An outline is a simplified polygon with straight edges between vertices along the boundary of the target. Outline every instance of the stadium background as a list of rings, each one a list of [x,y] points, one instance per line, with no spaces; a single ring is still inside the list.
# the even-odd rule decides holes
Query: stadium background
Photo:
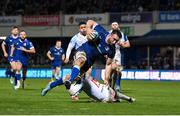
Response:
[[[5,1],[2,0],[0,3],[1,4],[0,29],[0,35],[5,36],[9,35],[11,25],[18,25],[22,29],[26,30],[28,34],[28,38],[33,42],[37,51],[36,55],[31,56],[30,63],[30,67],[43,68],[50,68],[50,63],[46,57],[46,53],[50,47],[54,45],[56,39],[62,40],[62,48],[66,50],[68,43],[73,35],[78,32],[78,26],[77,26],[80,21],[85,21],[89,19],[92,19],[103,25],[109,31],[111,22],[116,21],[120,23],[121,29],[124,33],[128,35],[131,44],[130,48],[123,50],[125,53],[124,57],[125,65],[125,69],[135,69],[158,70],[176,70],[180,69],[180,46],[179,48],[180,41],[179,36],[180,38],[180,11],[178,11],[180,4],[178,0],[171,0],[173,1],[165,0],[166,1],[160,0],[155,1],[153,0],[148,0],[148,2],[152,4],[147,5],[144,1],[140,0],[131,1],[120,1],[116,0],[99,2],[98,0],[92,1],[85,0],[80,2],[80,4],[77,4],[78,0],[69,2],[63,1],[54,0],[53,2],[48,0],[44,2],[40,0],[40,1],[31,0],[27,1],[22,0],[18,1],[13,0]],[[171,79],[180,80],[179,71],[170,71],[166,72],[169,76],[167,79]],[[1,50],[0,57],[0,64],[1,68],[7,67],[7,62],[3,55]],[[102,61],[100,57],[95,63],[94,67],[100,69],[104,67],[104,66]],[[159,71],[159,78],[157,73],[152,75],[156,75],[155,79],[161,78],[161,71]],[[70,64],[63,67],[65,68],[69,68],[72,66]],[[151,75],[152,72],[148,71],[146,75]],[[153,5],[154,1],[158,5]],[[123,6],[127,4],[128,8]],[[2,68],[0,71],[4,71]],[[2,74],[1,77],[5,77]]]
[[[180,114],[179,107],[180,107],[179,94],[179,81],[173,81],[176,80],[180,80],[180,1],[178,0],[69,0],[68,2],[65,0],[0,0],[0,36],[5,36],[9,35],[11,26],[18,25],[27,32],[29,38],[33,43],[36,49],[37,53],[31,57],[29,61],[30,67],[27,77],[35,79],[27,79],[27,83],[25,91],[21,89],[17,91],[14,91],[6,78],[5,70],[9,65],[4,57],[1,48],[0,52],[0,114],[84,114]],[[50,63],[46,57],[46,53],[50,47],[54,45],[56,40],[58,39],[62,40],[62,47],[66,50],[71,37],[78,32],[78,23],[85,20],[92,19],[103,25],[109,31],[111,22],[116,21],[120,23],[121,30],[128,35],[131,44],[130,48],[124,50],[125,54],[124,58],[125,64],[125,69],[123,72],[123,81],[122,83],[123,93],[136,97],[137,101],[134,105],[124,103],[116,104],[95,104],[87,103],[87,97],[83,94],[80,102],[72,104],[64,88],[59,90],[59,87],[54,89],[49,95],[43,98],[40,95],[41,88],[45,87],[49,79],[38,79],[41,78],[50,78],[51,74]],[[99,80],[103,75],[104,62],[100,57],[94,65],[93,75]],[[70,72],[71,64],[70,62],[68,65],[64,65],[62,75],[64,75]],[[172,81],[140,81],[137,79],[144,80],[174,80]]]

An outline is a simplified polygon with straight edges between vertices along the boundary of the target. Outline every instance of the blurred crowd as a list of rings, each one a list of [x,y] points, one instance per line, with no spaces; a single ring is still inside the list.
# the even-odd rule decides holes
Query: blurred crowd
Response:
[[[172,10],[180,10],[180,0],[67,0],[17,0],[0,0],[0,15],[45,15],[58,14],[61,12],[65,14],[75,14],[94,13],[115,12],[137,12],[150,11],[159,10],[163,11]]]

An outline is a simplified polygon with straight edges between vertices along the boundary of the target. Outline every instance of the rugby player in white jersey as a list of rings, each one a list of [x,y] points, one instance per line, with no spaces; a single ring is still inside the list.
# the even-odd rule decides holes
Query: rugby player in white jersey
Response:
[[[115,44],[117,45],[115,45],[116,47],[116,51],[115,56],[113,60],[112,66],[112,70],[111,74],[110,83],[111,86],[114,90],[115,84],[116,86],[115,90],[116,89],[118,91],[120,91],[120,83],[122,74],[121,71],[123,70],[124,60],[123,62],[124,55],[123,48],[127,48],[130,47],[130,44],[127,36],[121,31],[120,31],[122,36],[119,42]],[[120,30],[120,27],[118,23],[117,22],[113,22],[111,25],[111,29],[110,32],[112,32],[112,30]]]
[[[81,91],[84,91],[89,97],[93,99],[93,101],[102,102],[106,103],[107,102],[116,102],[121,100],[125,100],[131,103],[135,101],[135,99],[131,97],[125,95],[117,91],[113,90],[110,86],[103,84],[100,83],[96,80],[92,79],[92,76],[91,78],[85,77],[87,78],[82,79],[81,83],[76,83],[71,85],[70,89],[68,90],[71,96],[72,100],[79,100],[78,96]],[[70,78],[70,75],[67,75],[66,78]]]
[[[87,38],[86,33],[87,35],[86,22],[80,22],[79,25],[79,33],[78,33],[72,37],[68,46],[66,53],[66,57],[64,63],[68,63],[69,61],[70,56],[73,49],[77,50],[82,44],[88,41]],[[92,71],[92,67],[90,68],[89,69],[86,73],[86,76],[90,76]]]

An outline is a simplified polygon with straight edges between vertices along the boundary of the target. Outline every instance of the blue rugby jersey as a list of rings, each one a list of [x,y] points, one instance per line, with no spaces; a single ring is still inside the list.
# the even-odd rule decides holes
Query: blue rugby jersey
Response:
[[[19,41],[17,40],[21,38],[19,36],[15,37],[13,35],[9,35],[3,42],[4,45],[7,45],[8,49],[7,53],[8,51],[8,57],[10,54],[11,50],[11,46],[17,41]]]
[[[49,51],[50,51],[51,55],[54,59],[53,62],[62,62],[62,55],[64,54],[64,50],[61,48],[57,48],[54,46],[55,47],[51,47]]]

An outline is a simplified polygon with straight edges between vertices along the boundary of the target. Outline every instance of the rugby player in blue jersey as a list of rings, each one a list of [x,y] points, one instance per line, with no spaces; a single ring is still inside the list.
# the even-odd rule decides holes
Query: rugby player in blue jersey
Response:
[[[61,41],[59,40],[57,40],[55,46],[51,47],[50,49],[47,53],[47,55],[48,59],[52,61],[52,76],[51,80],[54,81],[59,79],[60,78],[59,73],[61,69],[62,62],[64,61],[65,57],[64,51],[61,47]]]
[[[59,80],[55,83],[51,83],[44,89],[43,90],[41,94],[42,96],[46,95],[47,92],[53,88],[57,86],[57,83],[60,85],[65,84],[66,88],[66,89],[70,89],[71,83],[78,77],[82,77],[87,70],[93,65],[95,60],[101,55],[103,56],[107,56],[106,64],[105,69],[105,78],[104,83],[108,85],[109,83],[109,78],[111,71],[111,66],[112,60],[115,54],[115,47],[114,45],[118,42],[121,37],[121,35],[120,31],[116,30],[114,30],[110,33],[106,31],[103,27],[92,20],[88,20],[86,25],[87,27],[87,36],[88,41],[83,44],[78,48],[76,53],[74,57],[75,58],[74,61],[70,79],[68,80],[62,80],[64,79]]]
[[[111,64],[113,60],[115,53],[115,46],[114,46],[120,39],[122,35],[121,34],[119,30],[114,30],[110,33],[106,31],[103,27],[94,21],[92,20],[88,20],[87,23],[87,29],[88,39],[89,41],[83,44],[77,51],[75,55],[75,57],[74,66],[73,66],[70,79],[65,81],[66,90],[67,89],[69,89],[71,85],[71,84],[78,76],[78,75],[82,76],[87,70],[90,66],[91,67],[98,56],[102,55],[107,57],[106,61],[105,72],[105,78],[104,82],[105,84],[109,84],[109,78],[111,71]]]
[[[25,31],[21,31],[20,34],[20,39],[17,40],[19,41],[14,42],[12,47],[11,50],[10,56],[12,59],[11,63],[12,65],[13,70],[15,70],[15,82],[14,89],[16,90],[20,88],[20,82],[21,76],[20,72],[22,68],[23,65],[26,65],[27,67],[28,61],[28,54],[31,53],[35,53],[35,49],[32,43],[33,42],[31,42],[25,37],[27,36]]]
[[[19,28],[17,26],[13,26],[11,29],[11,35],[7,36],[5,40],[2,42],[1,46],[3,51],[4,57],[8,58],[8,60],[12,68],[11,62],[12,58],[11,60],[10,54],[10,50],[13,43],[19,39]],[[10,79],[10,83],[13,84],[14,82],[14,77],[13,79],[14,74],[13,70],[11,67],[11,71],[10,74],[11,72],[10,76],[11,75]]]

